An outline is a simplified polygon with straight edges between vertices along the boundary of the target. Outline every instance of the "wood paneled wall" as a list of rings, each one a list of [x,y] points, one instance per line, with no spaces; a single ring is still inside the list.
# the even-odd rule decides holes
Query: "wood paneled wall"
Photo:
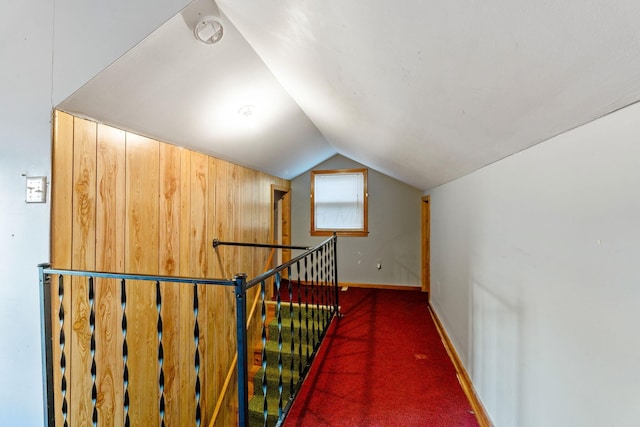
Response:
[[[211,244],[214,238],[234,241],[267,242],[271,235],[271,186],[289,188],[290,182],[221,160],[57,111],[54,116],[51,259],[53,267],[119,272],[230,279],[235,273],[244,272],[251,277],[261,272],[269,253],[267,249],[221,247],[215,252]],[[195,418],[195,393],[193,321],[193,287],[161,283],[166,413],[166,425],[193,425]],[[155,287],[143,282],[129,282],[127,289],[129,392],[131,425],[158,426],[158,407],[158,345]],[[235,299],[231,288],[200,286],[197,291],[200,298],[200,338],[203,424],[207,425],[235,353]],[[97,405],[100,425],[123,426],[123,398],[120,284],[107,279],[96,281],[96,358],[99,367],[96,378],[98,392]],[[91,388],[89,338],[87,284],[76,279],[66,284],[62,301],[65,312],[64,332],[66,337],[68,425],[91,425]],[[216,426],[236,425],[235,386],[230,388]],[[56,400],[56,425],[62,425],[61,371],[54,372],[54,392]],[[54,343],[60,335],[58,286],[52,286]],[[54,344],[53,365],[59,365],[61,349]]]

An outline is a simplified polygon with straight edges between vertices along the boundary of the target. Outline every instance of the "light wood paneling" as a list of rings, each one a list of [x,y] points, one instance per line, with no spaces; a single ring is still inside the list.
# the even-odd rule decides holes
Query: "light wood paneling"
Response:
[[[96,212],[96,123],[85,120],[74,118],[74,148],[73,191],[72,258],[71,266],[75,269],[95,269],[96,232],[95,228]],[[72,327],[69,376],[71,380],[69,390],[70,416],[70,425],[90,425],[92,417],[92,403],[91,398],[92,380],[90,372],[92,362],[90,348],[91,333],[88,320],[90,315],[87,279],[75,277],[72,280],[73,293],[71,299]]]
[[[97,144],[97,183],[98,187],[96,215],[96,268],[107,271],[124,271],[125,200],[122,196],[125,192],[125,132],[105,125],[98,125]]]
[[[228,231],[224,237],[239,242],[241,238],[241,219],[242,201],[240,196],[243,183],[239,175],[240,166],[227,162],[226,175],[220,178],[226,182],[226,194],[221,195],[223,200],[222,213],[222,229],[226,227]],[[220,299],[223,311],[218,314],[218,321],[223,324],[224,328],[218,343],[221,355],[224,359],[223,365],[228,365],[236,346],[235,335],[236,321],[235,298],[233,292],[223,292]],[[232,277],[239,273],[252,273],[243,270],[238,264],[240,247],[226,247],[224,254],[228,259],[225,263],[227,274]],[[224,375],[225,371],[218,366],[218,373]]]
[[[195,344],[194,339],[193,298],[194,288],[190,286],[180,286],[179,295],[180,315],[179,319],[180,329],[179,345],[180,359],[179,363],[180,375],[180,388],[179,392],[180,412],[180,425],[194,425],[196,416],[196,403],[195,391],[196,379],[194,369]],[[191,271],[190,258],[191,251],[190,244],[190,237],[191,223],[190,219],[191,205],[191,150],[181,150],[180,163],[181,167],[180,198],[180,255],[179,270],[181,276],[189,276]]]
[[[51,212],[52,218],[59,218],[59,221],[52,222],[51,231],[51,262],[53,267],[60,268],[71,268],[72,251],[73,191],[73,132],[73,116],[57,111],[54,114],[54,131],[52,161],[51,204]],[[57,279],[51,285],[52,340],[52,358],[54,366],[59,366],[61,358],[59,313],[60,309],[59,287]],[[54,395],[58,396],[54,410],[56,425],[63,425],[61,394],[62,372],[56,368],[53,373],[53,389]],[[65,286],[62,304],[66,319],[63,328],[65,337],[71,337],[71,300],[72,292],[70,280]],[[71,341],[67,339],[65,346],[67,357],[71,348]],[[66,382],[70,381],[67,375]]]
[[[160,144],[160,201],[159,224],[159,274],[172,276],[179,275],[180,270],[181,176],[181,149],[167,144]],[[164,375],[165,421],[167,425],[181,425],[180,410],[180,384],[182,380],[182,373],[180,367],[180,286],[172,283],[161,283],[163,331],[163,349],[164,353],[163,368]]]
[[[210,277],[225,277],[220,271],[216,254],[212,246],[212,242],[216,234],[216,197],[217,191],[216,186],[218,178],[217,171],[219,161],[212,157],[208,157],[208,189],[207,208],[208,212],[207,219],[207,235],[205,241],[206,247],[208,271]]]
[[[207,251],[210,247],[207,243],[208,174],[208,160],[206,156],[198,153],[192,153],[191,158],[191,225],[190,240],[191,254],[190,258],[191,266],[190,275],[193,277],[208,277],[208,264]]]
[[[98,125],[97,144],[97,161],[96,240],[96,269],[100,271],[124,271],[125,202],[121,196],[125,191],[125,132],[103,125]],[[123,366],[120,325],[121,311],[119,282],[116,280],[96,279],[96,316],[100,326],[96,330],[96,341],[100,343],[96,350],[96,363],[100,368],[97,373],[98,398],[97,403],[99,424],[107,426],[119,426],[123,417],[123,380],[122,376]]]
[[[159,239],[162,243],[159,247],[159,273],[163,275],[179,275],[180,251],[181,177],[181,149],[167,144],[161,144],[159,148],[160,174],[160,201],[159,224]]]
[[[57,220],[52,222],[51,233],[51,263],[54,268],[71,268],[72,250],[72,228],[73,214],[72,210],[73,188],[73,178],[74,120],[73,116],[62,112],[56,111],[54,115],[54,133],[52,153],[52,175],[56,178],[51,180],[51,215]],[[55,299],[57,299],[57,291]]]
[[[230,292],[230,288],[213,287],[209,286],[206,291],[208,314],[210,320],[207,332],[207,340],[210,345],[207,350],[207,367],[213,369],[209,372],[212,379],[207,385],[209,399],[207,403],[207,415],[205,419],[207,423],[215,412],[215,408],[218,402],[225,377],[222,372],[228,368],[227,359],[227,349],[220,349],[221,338],[224,334],[222,319],[228,313],[223,304],[221,298],[224,292]],[[209,157],[208,168],[209,190],[207,204],[208,211],[207,226],[207,237],[206,241],[209,271],[216,277],[225,277],[220,271],[217,258],[211,244],[216,232],[216,195],[219,191],[216,187],[218,180],[217,170],[221,161]]]
[[[219,380],[223,380],[229,365],[229,354],[235,352],[235,342],[230,347],[226,338],[229,333],[228,321],[235,319],[235,312],[229,307],[227,295],[234,295],[232,289],[212,288],[210,295],[210,314],[213,322],[221,327],[215,329],[214,338],[215,354],[219,355],[220,359],[215,368],[215,375]],[[211,239],[216,238],[224,241],[232,237],[228,234],[231,230],[229,219],[229,199],[234,182],[230,178],[230,172],[231,164],[221,160],[216,160],[215,174],[216,190],[213,202],[213,211],[214,227]],[[226,251],[229,247],[218,247],[214,252],[214,270],[222,277],[231,278],[234,273],[230,270],[229,255]]]
[[[91,269],[95,267],[96,227],[96,153],[97,127],[96,123],[76,118],[74,122],[73,181],[73,211],[72,268],[77,269]]]
[[[158,242],[159,234],[158,230],[159,206],[158,196],[159,192],[159,142],[129,133],[127,134],[126,177],[126,249],[127,253],[125,266],[125,270],[130,273],[156,274],[158,270]]]
[[[158,243],[159,189],[159,142],[131,134],[127,134],[126,173],[126,242],[125,271],[132,273],[157,274],[159,247]],[[129,329],[128,333],[129,349],[129,373],[130,413],[131,425],[158,426],[158,408],[157,378],[158,366],[157,354],[158,339],[156,330],[155,287],[151,282],[131,281],[127,283]]]
[[[230,278],[236,273],[245,272],[251,277],[261,272],[269,250],[229,247],[211,248],[212,238],[231,241],[266,242],[270,236],[271,185],[289,187],[287,181],[210,157],[56,111],[54,125],[52,191],[52,262],[54,267],[100,270],[131,273]],[[220,397],[222,409],[215,425],[235,425],[237,386],[230,386],[225,396],[220,396],[220,390],[231,368],[235,349],[235,297],[231,287],[199,287],[200,358],[202,423],[206,423]],[[193,285],[161,284],[163,328],[165,421],[169,425],[193,425],[195,421],[195,398]],[[132,425],[159,425],[159,376],[156,294],[154,283],[132,282],[127,283],[127,332],[130,406],[129,413]],[[119,283],[102,280],[95,283],[97,387],[97,406],[100,425],[123,425],[123,372],[120,291]],[[86,282],[73,283],[68,279],[64,294],[66,341],[69,420],[71,425],[91,425],[91,399],[89,302]],[[60,359],[57,282],[52,285],[54,386],[56,422],[62,424]]]
[[[208,160],[206,156],[195,152],[191,154],[190,197],[191,210],[190,215],[190,277],[207,277],[208,270],[207,243],[208,171]],[[215,380],[212,375],[207,375],[211,366],[215,364],[212,339],[208,336],[213,330],[206,321],[209,311],[206,286],[198,285],[199,311],[199,336],[200,362],[203,367],[200,378],[202,391],[200,400],[202,415],[202,420],[206,420],[213,412],[213,407],[215,403],[215,397],[213,397]]]

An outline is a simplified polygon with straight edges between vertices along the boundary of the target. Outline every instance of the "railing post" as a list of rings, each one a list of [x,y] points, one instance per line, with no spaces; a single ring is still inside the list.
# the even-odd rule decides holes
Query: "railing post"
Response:
[[[238,407],[239,427],[246,427],[248,424],[248,418],[249,414],[248,407],[248,377],[247,354],[247,330],[246,307],[246,283],[247,275],[243,273],[234,276],[235,285],[236,305],[237,335],[237,350],[238,356],[237,361],[238,383]]]
[[[341,315],[339,314],[339,286],[338,281],[337,248],[337,235],[335,231],[333,234],[333,264],[334,272],[333,270],[334,278],[335,304],[334,309],[337,316]]]
[[[43,377],[43,409],[44,413],[45,427],[55,426],[55,417],[53,397],[53,371],[52,348],[52,335],[50,293],[50,276],[44,273],[44,269],[49,268],[49,263],[38,264],[39,272],[40,309],[41,321],[41,345]]]

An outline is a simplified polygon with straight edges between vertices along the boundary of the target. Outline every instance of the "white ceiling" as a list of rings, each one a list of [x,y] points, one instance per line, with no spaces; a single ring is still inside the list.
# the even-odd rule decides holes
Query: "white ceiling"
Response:
[[[298,175],[336,152],[424,190],[456,178],[640,99],[640,2],[591,0],[555,2],[518,0],[457,2],[356,0],[349,1],[271,0],[218,0],[220,11],[212,0],[197,0],[59,105],[61,109],[288,178]],[[195,40],[192,30],[199,16],[218,15],[225,26],[225,37],[216,45],[205,45]],[[244,121],[236,112],[247,103],[256,106],[250,121]]]

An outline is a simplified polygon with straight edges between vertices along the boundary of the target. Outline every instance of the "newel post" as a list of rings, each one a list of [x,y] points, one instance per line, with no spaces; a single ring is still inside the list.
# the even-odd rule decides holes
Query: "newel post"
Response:
[[[52,426],[55,424],[54,406],[53,399],[53,371],[52,348],[51,301],[50,275],[46,274],[44,270],[50,268],[50,263],[38,264],[39,274],[40,308],[41,322],[41,346],[43,381],[44,413],[45,427]]]
[[[246,427],[248,424],[248,377],[247,354],[247,330],[246,307],[246,287],[245,289],[247,274],[241,273],[234,277],[235,284],[237,332],[237,350],[238,356],[237,361],[238,383],[238,407],[239,427]]]

